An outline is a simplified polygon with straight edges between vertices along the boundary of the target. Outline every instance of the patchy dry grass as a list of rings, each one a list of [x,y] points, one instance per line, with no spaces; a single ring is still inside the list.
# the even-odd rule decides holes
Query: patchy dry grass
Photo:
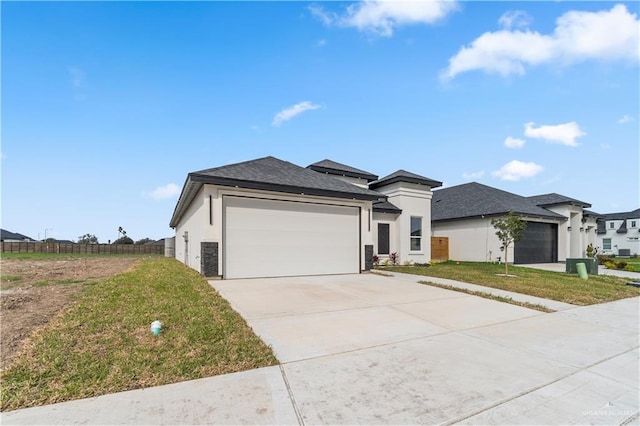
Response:
[[[384,270],[450,279],[539,297],[579,305],[588,305],[606,302],[640,295],[640,289],[625,285],[630,279],[601,275],[590,275],[588,280],[583,280],[579,276],[570,274],[539,270],[525,267],[509,266],[509,274],[515,276],[497,276],[504,273],[504,265],[470,262],[444,262],[428,267],[407,266],[389,267]]]
[[[111,257],[132,258],[159,258],[165,256],[158,254],[127,254],[119,253],[121,254],[112,253],[114,254],[104,253],[1,253],[0,256],[3,259],[16,259],[39,260],[56,260],[94,258],[107,258]]]
[[[141,261],[130,271],[86,287],[76,301],[65,311],[34,333],[14,362],[2,370],[0,396],[1,410],[10,410],[183,381],[277,364],[277,360],[270,349],[252,331],[245,322],[201,276],[173,259],[158,258]],[[150,322],[160,320],[163,324],[163,331],[155,338],[150,331]]]

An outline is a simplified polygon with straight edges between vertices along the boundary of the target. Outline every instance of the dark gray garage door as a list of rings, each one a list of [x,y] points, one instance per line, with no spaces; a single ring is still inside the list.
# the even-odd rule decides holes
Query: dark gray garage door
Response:
[[[514,264],[520,264],[545,263],[553,263],[557,262],[557,224],[542,223],[534,222],[527,222],[527,227],[521,240],[515,243],[514,248]]]

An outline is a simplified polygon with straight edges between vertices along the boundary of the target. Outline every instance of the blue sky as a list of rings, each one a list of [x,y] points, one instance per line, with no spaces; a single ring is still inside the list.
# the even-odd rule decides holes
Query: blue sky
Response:
[[[116,239],[121,225],[133,239],[172,236],[168,223],[188,172],[271,155],[303,166],[327,158],[383,176],[400,168],[441,181],[448,186],[474,181],[526,196],[555,192],[591,203],[594,211],[605,213],[632,210],[639,207],[639,26],[637,2],[293,2],[2,2],[2,228],[39,238],[74,239],[88,232],[97,235],[101,243]]]

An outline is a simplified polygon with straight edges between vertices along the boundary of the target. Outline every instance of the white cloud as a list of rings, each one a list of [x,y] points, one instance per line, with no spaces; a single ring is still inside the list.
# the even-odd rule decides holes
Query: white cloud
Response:
[[[514,138],[510,136],[505,139],[504,144],[505,147],[517,149],[517,148],[521,148],[525,145],[526,141],[522,139]]]
[[[606,150],[611,149],[611,145],[607,143],[601,143],[600,145],[601,149]]]
[[[640,57],[639,41],[640,23],[636,14],[630,13],[624,5],[618,4],[608,10],[596,12],[570,11],[560,16],[556,21],[556,26],[553,33],[546,35],[536,31],[503,29],[495,32],[486,32],[469,44],[461,48],[457,54],[449,59],[449,66],[441,74],[442,80],[450,80],[460,73],[476,70],[482,70],[489,73],[497,73],[504,76],[525,73],[525,67],[546,64],[554,64],[566,66],[588,60],[599,60],[603,61],[626,60],[637,62]]]
[[[576,122],[571,122],[555,125],[542,125],[536,128],[533,122],[525,123],[525,136],[532,138],[544,139],[545,140],[552,143],[559,143],[568,146],[574,147],[578,146],[576,139],[587,134],[581,130]]]
[[[625,124],[636,120],[631,116],[627,115],[625,115],[619,119],[618,122],[620,124]]]
[[[333,24],[336,18],[335,14],[331,14],[327,12],[320,6],[315,4],[308,7],[311,14],[321,21],[327,26]]]
[[[313,104],[309,101],[305,101],[299,103],[295,105],[284,109],[276,114],[273,119],[272,126],[279,127],[283,122],[287,121],[300,114],[306,111],[310,110],[314,110],[320,108],[320,105]]]
[[[516,160],[510,162],[505,164],[498,170],[492,172],[492,174],[502,180],[513,181],[517,181],[523,178],[532,177],[539,173],[543,170],[543,167],[533,162],[523,162]]]
[[[484,175],[485,174],[484,170],[482,170],[480,171],[467,173],[463,173],[463,178],[468,179],[481,179]]]
[[[372,0],[367,0],[350,4],[343,14],[331,13],[326,11],[318,5],[308,7],[312,14],[326,25],[336,25],[354,27],[361,31],[370,32],[385,37],[391,37],[396,27],[407,25],[424,24],[432,24],[444,18],[458,8],[457,3],[453,0],[388,1]]]
[[[317,45],[318,47],[322,47],[326,46],[327,43],[325,39],[321,39],[317,41]]]
[[[174,198],[180,194],[180,187],[173,183],[169,183],[169,184],[155,188],[152,192],[145,194],[150,197],[156,199],[161,199]]]
[[[519,10],[513,11],[507,11],[499,18],[498,22],[502,27],[506,29],[517,28],[526,28],[531,24],[532,19],[526,12]]]

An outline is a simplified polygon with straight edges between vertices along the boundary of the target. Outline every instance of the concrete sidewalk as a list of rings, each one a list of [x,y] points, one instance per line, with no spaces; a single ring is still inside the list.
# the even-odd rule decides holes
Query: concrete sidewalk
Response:
[[[218,281],[211,282],[267,344],[271,345],[282,364],[278,366],[6,413],[1,415],[2,424],[632,424],[639,422],[639,343],[640,297],[585,307],[570,307],[550,314],[416,283],[409,279],[362,274],[334,276]]]

